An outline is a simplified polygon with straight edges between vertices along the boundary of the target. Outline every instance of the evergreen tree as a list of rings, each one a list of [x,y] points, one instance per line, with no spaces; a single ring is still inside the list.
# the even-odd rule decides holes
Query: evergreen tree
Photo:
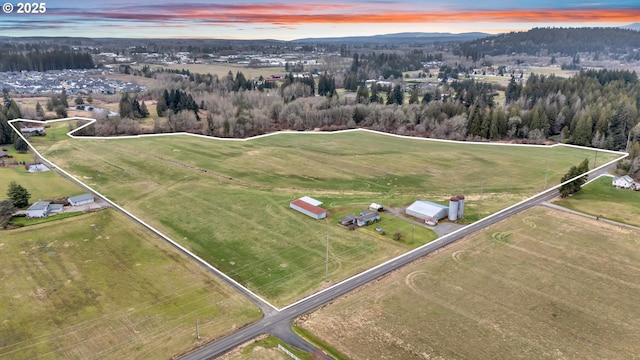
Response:
[[[163,117],[168,109],[166,99],[169,95],[163,95],[158,98],[156,106],[156,109],[158,116]],[[164,93],[167,94],[167,90],[165,89]]]
[[[411,91],[411,95],[409,100],[409,104],[417,104],[419,101],[419,97],[418,88],[416,85]]]
[[[582,185],[587,181],[587,174],[573,181],[563,185],[560,187],[559,191],[562,197],[566,197],[577,192],[581,190]],[[589,164],[588,159],[584,159],[578,166],[572,166],[569,171],[562,177],[561,182],[565,182],[573,178],[585,173],[589,170]]]
[[[145,117],[149,116],[150,113],[149,112],[145,102],[143,100],[140,104],[139,109],[140,107],[140,113],[141,117],[145,118]]]
[[[396,85],[393,90],[393,92],[394,102],[399,105],[402,105],[404,101],[404,93],[401,85]]]
[[[7,192],[8,197],[13,203],[15,207],[22,208],[27,206],[29,202],[30,194],[25,188],[18,184],[13,180],[9,185]]]
[[[44,119],[45,115],[44,109],[42,107],[38,101],[35,108],[36,112],[36,113],[39,119]]]
[[[134,112],[133,101],[132,101],[128,92],[126,92],[122,94],[119,104],[119,113],[121,118],[133,118],[135,117]]]
[[[6,199],[4,200],[0,200],[0,218],[7,217],[13,214],[15,207],[12,201],[13,200]]]
[[[374,82],[371,87],[370,97],[369,99],[370,103],[379,103],[381,99],[379,95],[378,94],[378,87]]]
[[[352,72],[347,75],[347,76],[344,82],[344,86],[345,90],[350,91],[356,91],[358,86],[356,74]]]
[[[392,93],[392,89],[391,87],[387,87],[386,98],[386,105],[391,105],[395,103],[395,100]]]
[[[16,136],[15,139],[14,144],[14,148],[18,151],[23,153],[27,151],[29,149],[28,145],[20,136]]]
[[[358,90],[356,96],[356,101],[359,103],[367,103],[369,100],[369,94],[368,90],[366,86],[363,85],[358,87]]]
[[[8,120],[5,115],[3,109],[4,111],[4,106],[0,105],[0,144],[10,144],[12,143],[13,135],[13,131],[9,124],[8,125]]]

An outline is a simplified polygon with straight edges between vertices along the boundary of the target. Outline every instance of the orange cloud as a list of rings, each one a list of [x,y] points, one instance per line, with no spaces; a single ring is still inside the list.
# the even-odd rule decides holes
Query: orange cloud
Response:
[[[300,4],[247,4],[213,5],[193,4],[189,5],[174,3],[155,6],[151,12],[147,5],[134,5],[124,11],[85,11],[81,13],[76,9],[69,9],[56,13],[61,16],[80,16],[84,19],[108,20],[123,20],[140,21],[142,26],[156,22],[185,23],[195,20],[203,24],[226,23],[247,23],[285,25],[299,25],[312,23],[323,24],[371,24],[414,23],[457,23],[486,22],[504,23],[508,22],[543,23],[605,23],[640,22],[640,8],[598,9],[513,9],[499,10],[437,11],[429,12],[422,10],[417,11],[405,10],[397,11],[372,8],[371,4],[306,3]]]
[[[285,25],[316,23],[335,23],[352,24],[375,23],[426,23],[475,22],[563,22],[567,23],[586,22],[636,22],[640,20],[640,9],[571,9],[559,10],[555,9],[515,10],[488,10],[445,12],[400,12],[358,13],[330,12],[325,6],[322,13],[309,12],[313,7],[308,5],[298,6],[289,4],[286,8],[272,7],[265,9],[261,6],[242,7],[233,11],[210,11],[202,9],[175,13],[176,19],[194,19],[213,22],[266,23]],[[333,7],[340,10],[345,8]]]

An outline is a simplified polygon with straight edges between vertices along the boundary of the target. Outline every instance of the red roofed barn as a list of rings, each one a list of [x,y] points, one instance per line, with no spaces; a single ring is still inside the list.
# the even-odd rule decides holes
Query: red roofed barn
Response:
[[[326,218],[326,210],[316,205],[317,204],[319,205],[323,203],[313,199],[305,196],[305,197],[295,200],[290,203],[290,208],[291,208],[315,219],[321,219]]]

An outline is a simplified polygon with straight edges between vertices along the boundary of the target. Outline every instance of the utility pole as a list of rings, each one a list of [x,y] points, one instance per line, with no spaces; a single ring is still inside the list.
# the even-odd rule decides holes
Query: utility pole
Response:
[[[546,164],[545,179],[544,186],[543,190],[546,190],[548,177],[549,164],[548,159]]]
[[[593,168],[595,169],[597,165],[596,166],[597,162],[597,159],[598,151],[596,148],[594,162]]]
[[[413,224],[412,235],[412,243],[414,242],[415,228],[415,224]]]
[[[329,254],[329,242],[328,233],[326,236],[326,250],[325,269],[325,282],[328,282],[328,272]]]
[[[482,181],[481,186],[480,199],[478,209],[478,221],[481,217],[481,209],[483,197],[483,193],[484,181]]]
[[[199,322],[198,315],[196,312],[196,336],[197,340],[200,340],[199,331]]]

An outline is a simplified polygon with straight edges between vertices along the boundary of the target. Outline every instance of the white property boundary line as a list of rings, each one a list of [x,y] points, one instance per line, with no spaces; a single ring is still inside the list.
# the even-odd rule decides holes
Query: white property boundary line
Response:
[[[517,144],[482,142],[463,141],[414,137],[388,133],[366,129],[353,129],[325,132],[310,132],[284,131],[265,134],[253,137],[240,139],[234,138],[220,138],[183,132],[177,133],[145,134],[130,136],[105,137],[87,136],[75,136],[74,133],[95,123],[97,119],[81,117],[72,117],[45,121],[22,119],[15,119],[8,122],[13,129],[29,146],[39,157],[62,173],[103,198],[114,207],[150,229],[165,240],[193,258],[209,269],[252,295],[277,311],[281,311],[313,298],[359,276],[370,273],[399,258],[418,251],[425,247],[444,242],[450,237],[463,230],[466,226],[410,251],[380,264],[297,301],[282,308],[277,308],[247,288],[171,239],[167,236],[112,201],[83,182],[79,180],[44,157],[31,145],[20,131],[13,126],[13,122],[19,121],[41,124],[64,121],[81,120],[89,122],[65,134],[74,139],[100,139],[104,140],[135,139],[149,137],[187,135],[212,140],[235,141],[247,141],[275,135],[286,134],[325,135],[361,131],[398,138],[459,144],[467,144],[520,147],[553,148],[557,146],[564,146],[592,151],[600,151],[613,154],[619,154],[620,157],[553,187],[545,190],[515,204],[477,221],[485,221],[498,216],[538,196],[557,190],[563,185],[602,169],[628,156],[628,153],[602,149],[597,149],[568,144],[539,145],[531,144]]]
[[[24,136],[13,124],[13,122],[20,121],[39,123],[47,123],[42,121],[27,120],[21,119],[16,119],[8,122],[17,133],[41,159],[69,178],[75,181],[85,188],[93,192],[108,202],[112,206],[146,227],[169,243],[197,261],[207,268],[236,286],[243,289],[262,302],[277,311],[279,309],[261,297],[239,283],[201,258],[170,238],[166,235],[145,222],[130,212],[120,206],[90,186],[78,179],[43,156],[30,144]],[[77,119],[84,120],[88,118],[67,118],[53,121],[65,121]]]

